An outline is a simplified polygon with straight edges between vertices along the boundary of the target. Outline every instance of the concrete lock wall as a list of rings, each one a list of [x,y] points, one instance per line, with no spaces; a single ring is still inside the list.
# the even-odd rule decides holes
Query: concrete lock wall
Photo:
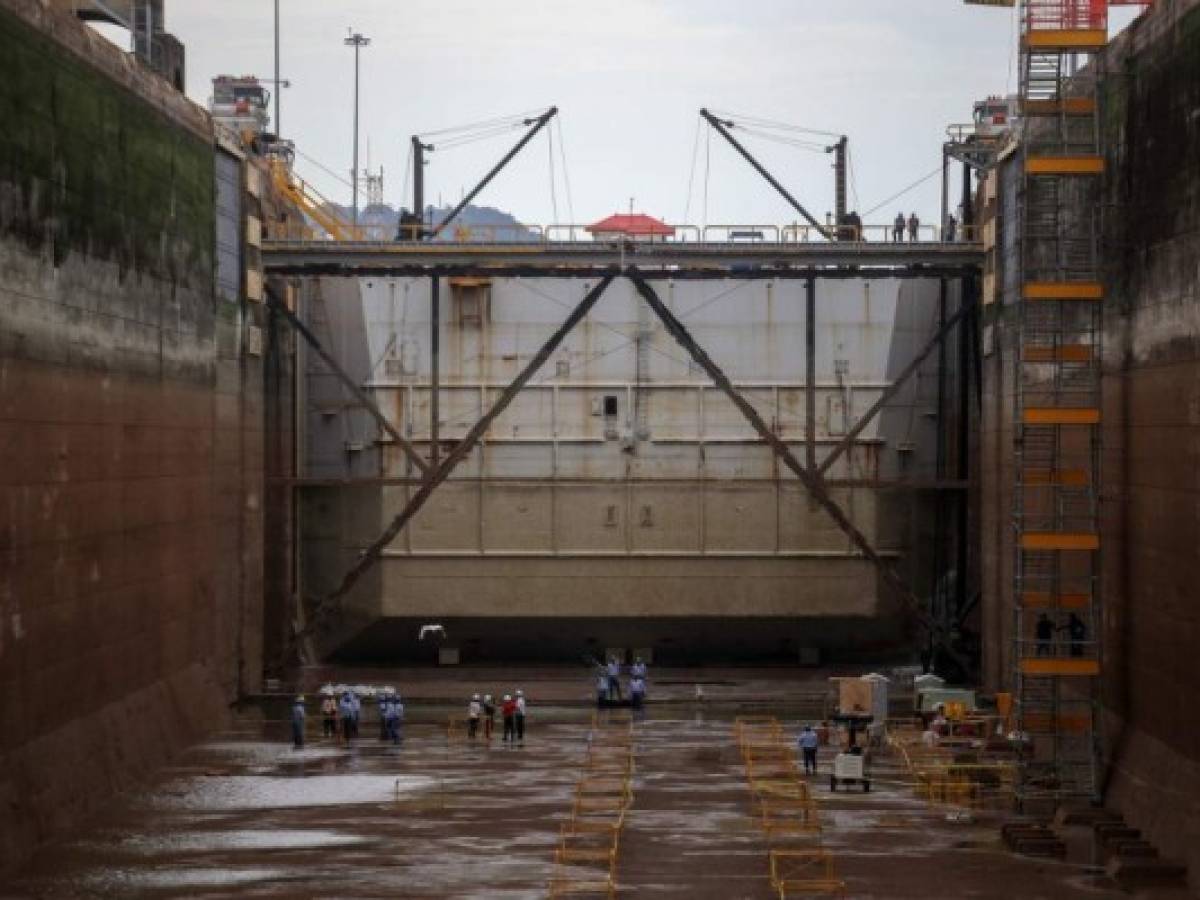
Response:
[[[1195,649],[1200,639],[1200,614],[1194,579],[1200,536],[1200,479],[1197,452],[1200,417],[1200,177],[1200,1],[1158,0],[1150,12],[1112,43],[1105,54],[1104,124],[1108,173],[1105,179],[1103,248],[1107,287],[1103,339],[1102,584],[1104,603],[1104,661],[1105,749],[1110,761],[1108,799],[1165,854],[1188,861],[1194,882],[1200,872],[1200,850],[1190,836],[1200,832],[1200,709],[1194,701],[1200,681]],[[1013,566],[1012,527],[1013,302],[1017,296],[1015,226],[1020,161],[1016,158],[1001,174],[1005,302],[988,311],[981,468],[985,678],[989,686],[1004,689],[1011,667]]]
[[[348,606],[347,655],[393,658],[433,653],[414,644],[417,621],[453,621],[464,659],[509,653],[577,657],[584,644],[657,646],[660,653],[685,653],[689,643],[728,655],[790,655],[805,645],[848,652],[894,646],[904,633],[892,603],[881,597],[874,571],[669,334],[625,279],[618,279],[459,468],[387,550],[376,585],[357,590]],[[655,281],[655,289],[802,460],[806,430],[804,284],[787,280]],[[496,279],[441,281],[439,436],[443,456],[464,435],[591,286],[574,279]],[[818,282],[816,424],[818,459],[823,458],[937,330],[939,283],[935,280],[830,281]],[[330,347],[370,387],[384,414],[426,454],[430,439],[431,301],[428,279],[326,280],[308,290],[308,315]],[[928,556],[913,549],[928,542],[927,496],[878,490],[878,480],[934,477],[937,353],[925,366],[830,471],[831,493],[863,532],[921,586],[928,584]],[[376,489],[315,488],[307,494],[305,588],[310,597],[328,588],[417,488],[392,482]],[[344,410],[345,398],[322,366],[310,367],[305,472],[312,479],[383,475],[398,482],[415,474],[399,447],[374,448],[375,425],[360,412]],[[525,633],[555,636],[539,647],[502,621],[529,620]],[[704,636],[710,622],[727,623],[725,646]],[[958,285],[951,284],[947,308],[956,309]]]
[[[239,290],[218,299],[214,293],[214,141],[208,115],[73,18],[27,0],[0,0],[0,220],[0,721],[0,870],[14,866],[35,846],[79,823],[115,790],[128,787],[206,730],[219,726],[238,691],[255,688],[261,675],[262,520],[261,375],[244,351],[245,306]]]

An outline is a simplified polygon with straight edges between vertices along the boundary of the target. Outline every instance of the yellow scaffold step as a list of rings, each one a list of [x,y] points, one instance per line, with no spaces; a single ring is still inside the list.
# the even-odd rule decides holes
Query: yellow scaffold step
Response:
[[[1031,156],[1026,159],[1025,169],[1027,174],[1034,175],[1101,175],[1105,170],[1105,159],[1098,155],[1057,155],[1055,156]]]
[[[1089,594],[1082,592],[1068,592],[1060,593],[1056,596],[1050,591],[1026,591],[1021,594],[1021,603],[1025,608],[1042,609],[1048,609],[1056,607],[1062,609],[1085,609],[1089,604],[1091,599]]]
[[[1023,47],[1034,50],[1094,50],[1103,48],[1107,44],[1108,38],[1106,29],[1046,29],[1029,31],[1022,38]]]
[[[1026,731],[1043,734],[1056,733],[1077,735],[1089,733],[1091,727],[1091,717],[1086,714],[1073,714],[1061,713],[1056,716],[1050,713],[1040,712],[1025,712],[1021,717],[1021,729]]]
[[[1031,676],[1063,676],[1080,677],[1097,676],[1100,670],[1099,661],[1094,659],[1033,657],[1021,659],[1021,670],[1023,674]]]
[[[1100,543],[1099,535],[1095,533],[1083,532],[1052,532],[1031,531],[1022,533],[1020,540],[1021,548],[1025,550],[1038,551],[1090,551],[1099,549]]]
[[[1023,412],[1023,423],[1027,425],[1095,425],[1100,423],[1100,409],[1092,407],[1027,407]]]
[[[1089,281],[1069,281],[1055,282],[1035,281],[1025,283],[1023,290],[1023,299],[1033,301],[1052,301],[1075,300],[1094,301],[1103,300],[1104,290],[1102,283]]]
[[[1076,116],[1089,115],[1095,112],[1097,107],[1096,100],[1091,97],[1072,97],[1055,100],[1043,100],[1027,99],[1022,102],[1022,112],[1026,117],[1045,116],[1072,115]]]
[[[1088,470],[1081,468],[1062,468],[1058,469],[1038,468],[1025,468],[1022,473],[1022,483],[1027,486],[1058,486],[1077,487],[1086,486],[1089,482]]]
[[[1048,364],[1065,363],[1085,363],[1092,360],[1092,351],[1090,345],[1080,344],[1064,344],[1056,347],[1050,346],[1027,346],[1022,349],[1022,361],[1029,363],[1044,363]]]

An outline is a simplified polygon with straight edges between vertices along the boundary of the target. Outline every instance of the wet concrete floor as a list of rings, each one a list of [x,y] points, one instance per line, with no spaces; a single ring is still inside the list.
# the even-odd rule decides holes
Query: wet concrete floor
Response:
[[[124,799],[109,816],[74,841],[43,851],[17,881],[0,890],[0,897],[336,897],[545,898],[559,825],[566,820],[587,747],[592,711],[581,706],[533,706],[524,747],[446,737],[445,708],[412,704],[401,747],[378,742],[373,715],[366,715],[363,737],[348,748],[319,736],[320,719],[310,715],[307,748],[295,751],[287,741],[282,703],[269,715],[247,713],[236,730],[195,748],[144,792]],[[731,728],[737,706],[673,704],[651,709],[635,725],[636,773],[616,874],[620,897],[771,898],[764,836],[757,824]],[[966,821],[916,799],[897,759],[877,754],[871,793],[829,792],[827,775],[811,783],[821,807],[824,847],[832,850],[853,898],[1128,898],[1085,866],[1015,857],[999,844],[997,817]],[[832,753],[822,749],[821,770],[827,773]]]

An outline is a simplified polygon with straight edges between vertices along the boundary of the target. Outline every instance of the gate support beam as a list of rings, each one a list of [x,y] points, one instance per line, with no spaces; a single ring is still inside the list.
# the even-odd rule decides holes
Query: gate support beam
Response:
[[[806,464],[810,472],[816,472],[816,278],[810,278],[805,282],[806,302],[805,325],[806,359]]]
[[[269,307],[280,314],[304,339],[318,356],[352,394],[358,402],[369,412],[379,425],[405,452],[412,464],[424,475],[428,475],[430,467],[413,446],[392,424],[368,395],[324,348],[316,337],[269,289],[267,293]]]
[[[308,618],[306,625],[293,636],[297,641],[310,633],[332,610],[334,604],[352,589],[361,576],[377,563],[384,550],[420,510],[432,494],[467,456],[492,424],[558,348],[565,338],[591,310],[617,275],[610,272],[588,292],[567,318],[508,386],[487,413],[478,420],[438,467],[434,469],[384,531],[345,574],[337,588],[319,602]]]
[[[822,476],[806,469],[786,444],[770,429],[754,407],[734,388],[728,377],[659,298],[637,269],[631,268],[625,272],[637,289],[675,339],[706,372],[716,385],[739,410],[760,436],[809,491],[810,495],[825,511],[864,557],[873,564],[884,582],[915,618],[941,644],[949,655],[965,667],[967,662],[952,646],[944,627],[924,610],[919,599],[875,550],[867,539],[848,518],[839,505],[828,496]]]
[[[825,458],[817,468],[817,474],[823,477],[833,465],[850,447],[856,439],[890,400],[901,390],[904,385],[918,370],[932,352],[940,346],[952,328],[958,324],[967,315],[967,308],[960,307],[958,311],[948,319],[917,355],[846,434]]]

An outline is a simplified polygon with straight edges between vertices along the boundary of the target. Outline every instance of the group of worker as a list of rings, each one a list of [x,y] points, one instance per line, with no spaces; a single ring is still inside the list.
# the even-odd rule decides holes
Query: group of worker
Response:
[[[362,715],[362,698],[359,692],[348,687],[337,690],[327,686],[322,692],[321,708],[323,737],[337,739],[347,746],[360,735],[360,723]],[[399,745],[403,739],[401,730],[404,717],[404,706],[400,696],[393,687],[386,687],[374,692],[378,708],[379,740]],[[305,725],[307,714],[305,696],[297,695],[292,703],[291,720],[292,737],[295,749],[303,748],[305,740]]]
[[[499,707],[503,727],[502,742],[510,746],[523,746],[525,736],[528,705],[523,691],[518,689],[514,695],[504,694]],[[468,705],[467,716],[467,733],[470,740],[476,740],[481,731],[484,739],[490,742],[494,736],[495,720],[497,706],[491,694],[482,695],[474,694]]]
[[[918,242],[920,222],[915,212],[911,213],[907,220],[902,212],[899,212],[894,220],[892,232],[893,242],[904,242],[906,230],[909,242]]]
[[[620,660],[614,656],[605,664],[600,666],[597,675],[597,706],[602,707],[623,703],[623,697],[621,681],[622,669]],[[641,710],[645,703],[647,679],[647,666],[638,656],[630,667],[629,688],[630,707]]]
[[[1073,657],[1081,657],[1087,636],[1087,625],[1075,612],[1071,612],[1065,625],[1059,626],[1043,611],[1035,623],[1036,651],[1038,656],[1053,656],[1055,632],[1066,631],[1069,639],[1069,655]]]

